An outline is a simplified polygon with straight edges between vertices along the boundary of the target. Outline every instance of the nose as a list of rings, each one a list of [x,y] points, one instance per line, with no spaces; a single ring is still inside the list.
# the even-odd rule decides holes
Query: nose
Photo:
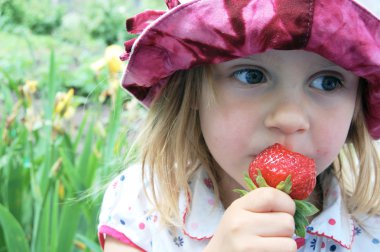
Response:
[[[271,111],[267,114],[264,122],[266,127],[270,129],[279,131],[284,134],[288,135],[297,133],[301,133],[307,131],[310,127],[309,121],[306,111],[305,113],[305,109],[302,104],[295,102],[289,101],[287,102],[281,102],[274,105]]]

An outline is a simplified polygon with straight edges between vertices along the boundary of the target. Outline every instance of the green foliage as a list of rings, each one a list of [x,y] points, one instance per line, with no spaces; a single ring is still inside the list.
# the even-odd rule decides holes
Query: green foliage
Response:
[[[44,72],[46,72],[46,62],[49,62],[49,55],[51,48],[57,48],[56,55],[57,70],[56,81],[64,88],[68,88],[72,87],[76,90],[76,94],[85,97],[90,100],[95,100],[107,85],[107,81],[108,75],[107,71],[100,72],[99,76],[96,76],[90,66],[94,62],[103,56],[104,45],[96,41],[87,40],[84,44],[77,45],[48,36],[34,36],[31,32],[25,31],[22,36],[0,32],[0,41],[6,41],[0,52],[0,83],[9,83],[13,91],[17,90],[19,85],[25,83],[25,78],[32,79],[38,79],[45,78]]]
[[[62,5],[56,5],[58,6],[52,5],[50,1],[44,0],[43,1],[39,0],[33,0],[27,2],[26,7],[28,10],[27,14],[25,17],[25,25],[31,29],[34,33],[39,34],[52,34],[54,30],[58,28],[61,24],[62,17],[64,12],[64,9]],[[45,4],[42,3],[45,1]]]
[[[127,34],[125,30],[125,16],[126,18],[125,8],[120,8],[115,5],[115,0],[107,1],[100,1],[92,1],[87,4],[87,16],[90,18],[87,21],[91,36],[94,38],[102,38],[107,45],[113,44],[119,41],[123,41],[127,39]]]
[[[0,27],[5,28],[10,31],[17,26],[23,26],[28,28],[32,31],[37,34],[52,34],[53,31],[60,26],[62,17],[64,10],[63,5],[53,5],[51,1],[45,0],[27,0],[29,1],[21,0],[0,0]]]
[[[101,193],[95,194],[90,194],[86,198],[80,195],[88,191],[101,188],[109,178],[109,174],[114,174],[123,167],[122,157],[125,149],[116,146],[124,145],[128,146],[127,128],[122,128],[121,120],[128,121],[128,118],[122,117],[122,109],[126,99],[125,94],[118,90],[113,104],[92,104],[92,110],[88,110],[76,121],[77,127],[71,128],[72,122],[67,120],[65,125],[70,127],[57,128],[55,123],[58,116],[56,96],[61,84],[57,79],[58,73],[55,52],[50,55],[50,65],[39,91],[41,96],[45,98],[41,103],[43,110],[39,128],[28,127],[28,110],[34,107],[36,100],[29,102],[25,91],[21,91],[20,86],[17,90],[10,81],[7,85],[0,85],[0,100],[5,117],[1,118],[0,125],[0,136],[2,140],[0,147],[0,177],[2,182],[0,186],[0,251],[75,251],[79,250],[90,251],[100,251],[96,235],[97,215],[100,207]],[[102,118],[97,111],[109,110],[108,117]],[[34,115],[40,112],[36,111]]]
[[[82,45],[88,44],[90,42],[91,44],[90,38],[90,34],[88,33],[89,29],[86,23],[87,17],[77,12],[68,12],[63,15],[62,20],[60,27],[56,30],[55,35],[62,40],[73,43],[73,44]]]
[[[107,44],[112,44],[119,40],[119,35],[120,37],[121,32],[117,32],[122,30],[120,24],[122,24],[122,18],[118,15],[113,15],[114,11],[112,5],[108,2],[97,2],[97,8],[93,8],[94,13],[91,13],[91,16],[95,19],[89,24],[91,24],[90,28],[92,37],[97,38],[103,38]]]
[[[22,24],[26,13],[24,3],[23,5],[24,0],[1,0],[0,3],[0,17],[3,19],[2,22],[5,23]]]
[[[0,231],[0,251],[29,251],[33,252],[46,251],[101,251],[96,236],[97,218],[105,185],[117,172],[125,167],[125,153],[135,153],[131,148],[131,142],[139,126],[138,118],[146,112],[131,100],[127,94],[111,85],[120,79],[120,73],[112,73],[107,67],[107,62],[95,71],[92,63],[104,60],[106,43],[116,42],[121,46],[126,34],[124,24],[125,18],[145,9],[147,4],[154,8],[163,7],[163,0],[131,1],[113,0],[108,3],[100,3],[108,1],[78,0],[69,1],[72,5],[51,4],[56,1],[44,0],[0,0],[0,40],[2,44],[0,51]],[[70,105],[59,108],[60,96],[69,97],[70,91],[75,93]],[[71,119],[64,119],[69,109],[75,110]],[[99,99],[103,95],[105,102]]]
[[[27,252],[29,251],[25,234],[20,225],[14,217],[9,211],[7,208],[5,208],[1,203],[0,206],[0,224],[4,229],[5,238],[6,244],[9,249],[9,251],[22,251]]]
[[[135,0],[131,1],[113,0],[106,1],[98,0],[94,0],[86,2],[86,13],[89,18],[86,22],[91,34],[92,38],[102,38],[105,42],[108,45],[127,40],[133,37],[126,32],[125,23],[126,19],[146,9],[146,6],[150,6],[151,9],[165,9],[166,7],[163,0]]]

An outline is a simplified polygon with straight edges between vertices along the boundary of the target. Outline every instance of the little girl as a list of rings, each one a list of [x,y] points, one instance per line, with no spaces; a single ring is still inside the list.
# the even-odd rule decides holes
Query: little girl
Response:
[[[206,252],[267,251],[380,251],[380,160],[373,141],[380,138],[380,4],[377,0],[201,0],[186,1],[166,0],[169,12],[147,11],[127,20],[127,30],[140,36],[125,43],[126,52],[122,57],[128,64],[122,82],[124,87],[150,109],[139,145],[142,161],[126,169],[110,185],[105,195],[100,215],[99,238],[104,251],[202,251]],[[309,198],[321,211],[310,220],[305,239],[294,235],[294,201],[286,194],[274,188],[260,188],[240,197],[233,189],[247,189],[243,177],[250,163],[261,151],[276,143],[314,159],[316,163],[317,185]]]

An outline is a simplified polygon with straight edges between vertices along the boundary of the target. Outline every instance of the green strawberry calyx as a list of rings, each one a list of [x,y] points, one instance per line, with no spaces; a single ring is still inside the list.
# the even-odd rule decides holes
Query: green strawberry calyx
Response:
[[[293,199],[296,206],[296,210],[294,215],[295,225],[295,234],[300,237],[305,237],[306,233],[306,228],[309,223],[307,217],[311,216],[315,214],[320,211],[313,205],[305,200],[297,200]],[[244,175],[244,179],[250,191],[263,187],[269,187],[265,179],[262,175],[261,171],[257,168],[257,175],[255,181],[256,185],[252,180],[247,174]],[[285,180],[280,182],[275,188],[289,194],[291,193],[292,187],[291,174]],[[242,196],[246,195],[249,191],[238,189],[233,190],[238,193]]]

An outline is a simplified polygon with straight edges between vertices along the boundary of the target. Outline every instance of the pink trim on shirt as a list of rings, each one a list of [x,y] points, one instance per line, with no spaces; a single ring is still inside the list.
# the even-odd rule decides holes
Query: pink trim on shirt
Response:
[[[199,237],[193,236],[188,233],[184,227],[182,230],[185,235],[194,240],[194,239],[200,241],[204,240],[208,240],[212,238],[213,236],[214,235]],[[183,223],[185,227],[186,222],[186,218],[188,213],[188,209],[187,207],[183,215]]]
[[[147,252],[146,251],[134,243],[127,237],[122,233],[108,226],[104,225],[99,228],[98,235],[99,241],[102,248],[103,249],[104,249],[105,237],[104,235],[108,235],[122,242],[143,252]]]
[[[188,192],[186,199],[187,197],[187,205],[185,210],[183,214],[182,220],[184,225],[184,228],[182,230],[185,235],[194,240],[194,239],[200,241],[204,240],[208,240],[212,238],[213,236],[214,235],[199,237],[193,236],[188,233],[185,228],[186,226],[186,220],[188,213],[190,202],[190,196]]]
[[[334,238],[336,237],[332,236],[329,236],[324,233],[325,232],[320,233],[320,232],[307,231],[309,234],[321,237],[324,237],[332,240],[337,243],[341,246],[345,248],[350,250],[354,241],[355,236],[354,233],[354,227],[352,224],[352,232],[350,244],[345,245],[345,244],[341,243],[343,242]]]

